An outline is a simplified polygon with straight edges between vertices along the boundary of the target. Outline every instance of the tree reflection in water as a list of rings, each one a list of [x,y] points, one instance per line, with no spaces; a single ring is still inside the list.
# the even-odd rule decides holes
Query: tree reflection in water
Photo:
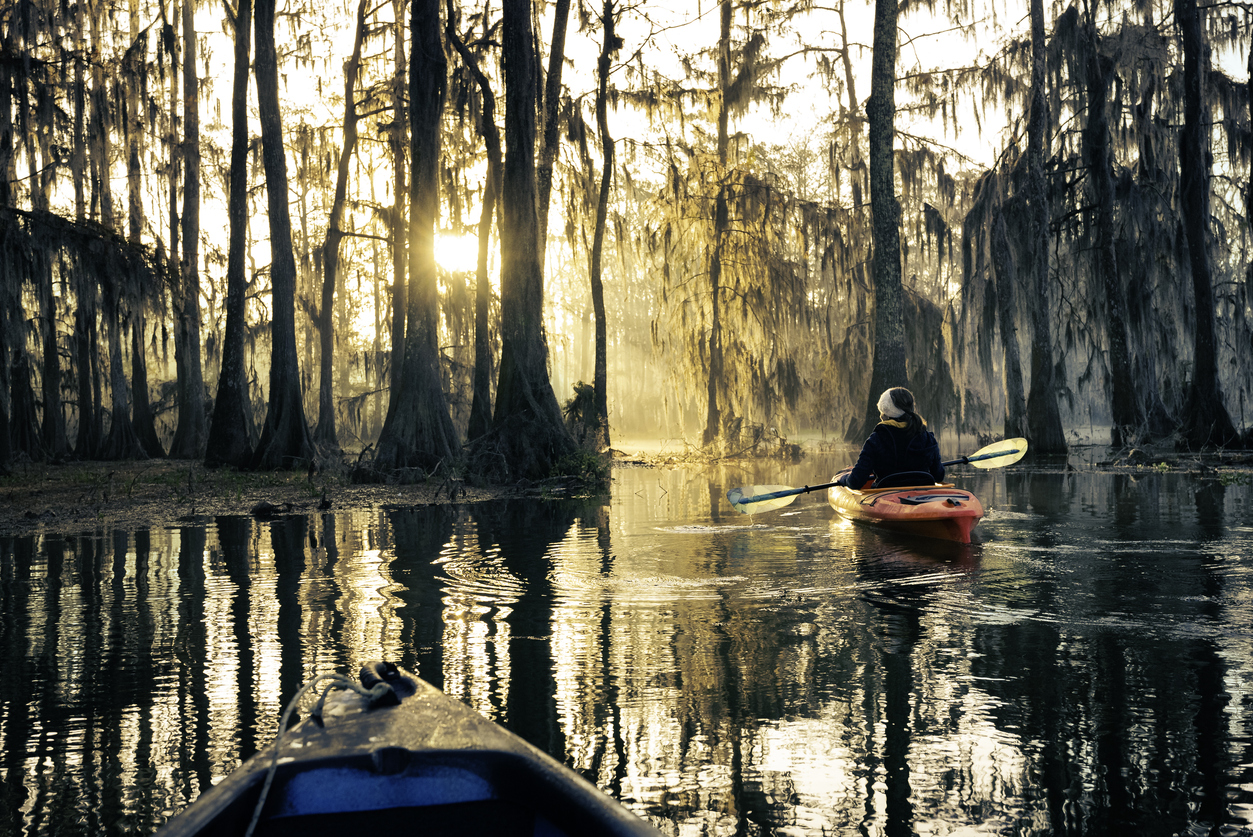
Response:
[[[984,543],[955,549],[898,541],[835,520],[819,500],[760,518],[733,517],[719,505],[724,482],[681,473],[619,472],[612,500],[552,504],[535,501],[282,517],[263,522],[230,516],[161,530],[0,539],[0,834],[145,834],[272,737],[282,702],[317,672],[352,669],[368,656],[387,655],[554,754],[673,834],[907,834],[979,829],[1009,834],[1240,833],[1253,825],[1253,712],[1246,685],[1253,680],[1253,508],[1248,487],[1176,475],[1103,475],[1055,471],[974,476],[965,485],[985,497]]]

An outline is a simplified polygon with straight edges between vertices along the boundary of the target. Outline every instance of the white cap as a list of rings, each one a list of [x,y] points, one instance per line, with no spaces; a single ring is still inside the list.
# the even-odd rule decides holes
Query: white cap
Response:
[[[899,418],[905,414],[905,411],[901,409],[894,403],[889,390],[885,390],[881,395],[878,401],[877,407],[880,413],[885,416],[892,419]]]

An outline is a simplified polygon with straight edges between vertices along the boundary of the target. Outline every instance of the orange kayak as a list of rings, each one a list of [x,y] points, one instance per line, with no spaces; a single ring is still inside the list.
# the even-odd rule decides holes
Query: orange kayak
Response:
[[[973,493],[955,488],[952,484],[934,484],[925,486],[854,490],[843,486],[835,486],[828,489],[828,500],[835,512],[845,519],[903,533],[969,544],[971,540],[971,532],[983,515],[982,505]]]

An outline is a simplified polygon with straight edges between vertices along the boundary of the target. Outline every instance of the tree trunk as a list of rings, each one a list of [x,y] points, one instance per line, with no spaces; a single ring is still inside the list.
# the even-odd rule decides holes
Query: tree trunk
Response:
[[[17,453],[25,453],[33,459],[38,457],[38,438],[35,429],[34,399],[24,339],[19,345],[8,337],[11,322],[22,316],[21,283],[12,283],[7,288],[0,309],[0,385],[5,389],[0,395],[0,469]],[[13,75],[8,62],[0,62],[0,210],[11,208],[13,199],[12,188],[17,179],[15,132],[13,117]],[[0,47],[7,54],[15,54],[15,25],[5,27],[5,39]]]
[[[96,368],[98,306],[95,274],[84,265],[78,265],[72,272],[75,300],[75,323],[73,339],[76,370],[78,422],[74,455],[80,459],[95,459],[100,453],[102,438],[102,420],[96,408],[94,372]],[[98,196],[102,180],[99,136],[102,126],[94,106],[97,101],[97,75],[93,66],[93,88],[90,95],[92,109],[91,136],[92,157],[88,158],[87,124],[88,96],[85,68],[88,58],[97,58],[95,14],[91,14],[92,39],[89,48],[84,29],[84,17],[89,13],[85,4],[78,4],[73,11],[75,36],[78,45],[74,65],[74,106],[73,161],[75,205],[75,220],[81,224],[88,220],[84,184],[91,182],[94,188],[92,197]]]
[[[145,122],[143,115],[141,94],[146,70],[142,56],[146,54],[146,49],[131,49],[123,66],[127,132],[128,240],[135,247],[141,246],[144,227],[143,180],[142,159],[145,152]],[[155,291],[136,282],[126,293],[126,303],[129,308],[131,336],[131,425],[147,457],[161,457],[166,454],[156,431],[150,400],[146,361],[145,308],[148,296]],[[130,32],[132,45],[142,37],[146,47],[146,34],[141,34],[139,5],[138,0],[130,0]]]
[[[456,34],[452,21],[453,3],[449,0],[448,38],[479,85],[482,99],[482,112],[480,116],[480,132],[484,140],[488,161],[482,209],[478,226],[478,249],[475,296],[475,356],[472,389],[472,401],[467,433],[467,439],[475,439],[490,431],[492,410],[491,379],[493,360],[489,321],[491,290],[488,272],[491,221],[493,213],[498,208],[502,170],[502,155],[499,131],[495,122],[496,99],[486,76],[482,73],[477,60]]]
[[[1093,267],[1103,289],[1109,350],[1109,376],[1112,418],[1111,445],[1120,447],[1131,442],[1144,426],[1144,413],[1136,394],[1126,320],[1127,301],[1119,274],[1114,241],[1114,200],[1107,100],[1112,62],[1099,51],[1099,37],[1095,24],[1090,21],[1086,24],[1087,53],[1085,59],[1088,117],[1083,134],[1084,146],[1095,216]]]
[[[13,92],[14,76],[9,62],[0,62],[0,208],[12,206],[12,194],[13,186],[17,181],[17,161],[14,123],[13,118]],[[16,55],[15,40],[16,25],[11,24],[5,28],[5,37],[0,47],[6,55]]]
[[[5,288],[6,293],[0,296],[0,472],[13,456],[12,418],[14,414],[13,405],[14,382],[11,377],[12,366],[23,353],[23,348],[16,348],[11,359],[8,337],[8,320],[21,312],[19,288]],[[0,209],[8,209],[11,204],[12,183],[16,181],[12,115],[12,93],[8,63],[3,61],[0,65]],[[7,28],[3,46],[7,54],[12,41],[12,32],[14,28],[11,24]]]
[[[373,311],[373,336],[372,347],[373,365],[367,365],[368,373],[374,376],[374,388],[371,398],[373,409],[365,436],[377,440],[377,436],[381,429],[383,418],[382,398],[383,382],[380,372],[382,357],[382,302],[381,279],[382,274],[379,241],[375,239],[371,241],[373,269],[372,293]]]
[[[302,301],[312,300],[315,282],[312,263],[308,256],[309,228],[309,197],[311,188],[302,166],[298,165],[294,184],[296,197],[296,216],[299,220],[298,230],[292,230],[293,249],[297,240],[302,244],[299,260],[296,264],[295,298]],[[312,378],[314,335],[316,311],[312,311],[312,316],[301,316],[297,347],[297,358],[302,367],[300,387],[303,404],[311,409],[314,405],[306,401],[313,390]]]
[[[709,264],[711,316],[707,347],[708,372],[706,420],[702,440],[703,445],[708,446],[721,436],[724,420],[720,404],[723,385],[723,351],[721,317],[721,294],[722,250],[729,223],[725,181],[728,160],[729,140],[728,126],[729,118],[727,100],[731,79],[731,42],[732,0],[722,0],[720,7],[718,124],[717,146],[719,158],[719,188],[715,199],[713,241],[710,251]]]
[[[598,87],[595,107],[603,154],[602,176],[599,190],[591,255],[590,283],[595,322],[595,353],[593,395],[593,408],[596,425],[594,439],[595,451],[604,451],[610,447],[610,438],[607,403],[607,328],[602,275],[602,257],[605,234],[609,193],[612,183],[615,145],[609,133],[607,113],[608,83],[611,57],[618,49],[614,23],[615,10],[613,0],[605,0],[602,15],[604,41],[598,62]]]
[[[722,244],[727,224],[727,204],[724,186],[720,186],[715,201],[714,242],[709,251],[711,310],[710,327],[707,344],[708,368],[708,379],[706,395],[707,404],[704,430],[702,436],[702,445],[708,446],[721,435],[723,422],[720,401],[723,373],[723,361],[721,323],[721,300]]]
[[[255,469],[290,469],[313,462],[314,450],[305,417],[301,393],[295,329],[295,296],[296,268],[293,250],[288,197],[288,182],[279,103],[277,59],[275,41],[275,0],[255,0],[256,45],[255,71],[262,139],[262,155],[265,172],[272,257],[271,270],[272,296],[272,343],[268,407],[264,426],[251,463]]]
[[[565,44],[570,4],[570,0],[557,0],[554,8],[553,31],[541,111],[543,118],[543,130],[540,156],[537,166],[539,261],[542,269],[545,264],[549,213],[554,164],[560,140],[559,111],[565,53]]]
[[[223,341],[222,362],[213,414],[206,446],[205,464],[212,467],[224,465],[242,468],[247,466],[252,456],[253,421],[245,365],[245,329],[247,281],[246,273],[248,165],[249,132],[247,107],[252,19],[252,0],[239,0],[237,14],[234,20],[234,76],[232,98],[232,141],[230,163],[228,206],[229,242],[228,246],[226,318]]]
[[[57,341],[56,326],[57,307],[53,290],[53,274],[46,254],[37,254],[35,273],[39,286],[40,306],[40,316],[43,333],[42,348],[43,357],[42,376],[43,413],[41,431],[41,440],[44,454],[50,461],[58,461],[65,457],[69,449],[61,396],[61,371]],[[39,176],[33,173],[32,182]]]
[[[10,307],[6,299],[0,298],[0,474],[7,474],[7,464],[13,459],[13,453],[10,416],[12,412],[12,383],[10,379],[10,352],[7,343],[8,323]]]
[[[100,417],[96,407],[94,384],[95,361],[98,344],[96,339],[98,318],[97,289],[94,277],[94,272],[80,265],[70,273],[74,279],[76,302],[73,342],[76,362],[78,425],[74,452],[77,459],[96,459],[100,455],[102,438]]]
[[[1031,0],[1032,62],[1032,92],[1028,128],[1026,203],[1030,221],[1029,239],[1030,267],[1035,300],[1031,307],[1033,327],[1031,359],[1031,384],[1027,402],[1029,435],[1034,451],[1041,453],[1065,453],[1067,447],[1060,419],[1049,317],[1049,266],[1048,245],[1050,210],[1044,175],[1045,135],[1047,121],[1045,88],[1046,80],[1046,49],[1042,0]]]
[[[53,160],[63,154],[63,149],[56,148],[55,138],[60,134],[57,124],[60,113],[55,96],[37,96],[33,109],[30,100],[31,84],[21,82],[18,86],[19,102],[19,112],[22,116],[30,175],[30,197],[32,212],[50,212],[49,195],[58,166],[52,165]]]
[[[898,0],[876,0],[870,97],[867,102],[871,207],[873,244],[874,337],[870,384],[864,421],[858,437],[866,437],[880,420],[876,405],[878,393],[894,386],[908,387],[903,316],[903,289],[901,277],[899,230],[900,211],[895,192],[894,155],[894,94],[897,47]]]
[[[0,470],[16,453],[25,452],[33,459],[40,457],[33,389],[31,385],[25,326],[16,325],[29,318],[23,309],[23,281],[11,273],[0,295],[0,391]],[[6,60],[0,68],[0,211],[13,206],[13,187],[17,182],[17,159],[15,129],[13,114],[15,78],[21,74],[12,71],[16,64]],[[0,47],[7,56],[17,55],[17,20],[12,20],[4,28],[4,39]],[[18,119],[29,118],[27,110],[20,110]],[[20,85],[25,90],[28,86],[24,82]]]
[[[1249,104],[1249,122],[1253,125],[1253,49],[1250,49],[1247,67],[1249,81],[1246,86],[1246,98]],[[1253,228],[1253,173],[1251,173],[1246,188],[1246,222]],[[1246,427],[1243,439],[1246,448],[1253,448],[1253,427]],[[1253,259],[1246,267],[1246,287],[1253,287]],[[1253,333],[1249,335],[1249,349],[1253,357]]]
[[[179,323],[182,306],[182,279],[179,261],[180,241],[180,226],[178,206],[178,179],[182,154],[178,120],[178,45],[173,25],[164,20],[165,8],[162,3],[162,40],[169,65],[170,78],[169,91],[169,109],[166,141],[168,149],[167,171],[169,258],[158,257],[165,272],[174,308],[175,324],[174,332],[176,385],[175,394],[176,405],[181,415],[186,379],[186,353],[182,345],[183,331]],[[182,446],[176,429],[170,452],[170,456],[177,456],[176,450]]]
[[[86,43],[83,20],[87,10],[87,3],[77,3],[72,7],[74,44],[73,57],[73,109],[72,176],[74,195],[75,221],[82,223],[87,219],[85,185],[95,178],[89,178],[86,148],[86,90],[85,67],[87,56],[84,51]]]
[[[157,433],[149,395],[149,387],[146,360],[146,321],[144,309],[145,302],[139,295],[133,301],[131,330],[132,342],[132,424],[146,454],[150,458],[165,457],[165,451]]]
[[[92,3],[91,8],[92,67],[91,130],[93,154],[98,163],[95,170],[99,172],[95,200],[101,225],[108,230],[115,230],[115,222],[112,193],[111,168],[112,149],[111,144],[112,118],[113,109],[110,105],[111,97],[102,56],[103,35],[101,18],[106,12],[103,3]]]
[[[411,210],[409,287],[402,376],[398,390],[394,390],[378,445],[375,467],[383,471],[414,468],[430,471],[442,464],[448,466],[459,446],[442,384],[438,339],[438,299],[434,241],[439,205],[440,129],[446,91],[446,64],[441,38],[439,0],[413,0],[411,23],[414,45],[410,59],[411,154],[412,172],[410,191]]]
[[[9,424],[11,443],[14,454],[24,453],[33,460],[42,459],[44,450],[40,437],[38,410],[31,378],[30,355],[23,350],[14,350],[10,379],[11,390]]]
[[[162,3],[162,40],[170,72],[169,95],[169,111],[165,141],[168,151],[166,186],[168,193],[168,227],[169,249],[168,258],[160,258],[161,267],[166,271],[166,279],[175,312],[175,325],[174,332],[176,388],[175,392],[176,406],[181,405],[186,374],[183,368],[186,358],[180,345],[181,333],[177,320],[181,305],[181,271],[179,263],[180,237],[180,227],[178,205],[178,179],[182,155],[178,119],[178,46],[173,25],[164,20],[165,8]],[[171,456],[179,443],[176,437],[171,447]]]
[[[407,272],[408,259],[405,197],[408,193],[406,178],[406,140],[409,123],[406,108],[407,93],[404,19],[405,0],[393,0],[396,34],[394,55],[395,71],[392,87],[393,120],[388,135],[394,170],[394,202],[391,215],[391,242],[393,271],[391,349],[389,385],[389,412],[391,400],[399,390],[403,365],[406,314],[408,307]]]
[[[122,340],[123,319],[121,311],[122,287],[132,281],[129,276],[113,275],[104,289],[104,307],[108,338],[111,402],[111,425],[100,452],[101,458],[109,460],[136,459],[148,458],[132,422],[130,394],[123,361]]]
[[[90,319],[86,336],[91,368],[94,427],[92,431],[95,456],[106,459],[146,458],[131,421],[131,398],[123,361],[122,342],[124,288],[134,282],[129,271],[112,270],[104,280],[97,279],[97,271],[93,268],[84,271],[84,287],[89,283],[92,302],[88,309]],[[93,4],[90,8],[92,86],[91,95],[91,143],[95,190],[93,202],[97,207],[100,225],[107,230],[115,230],[111,180],[111,118],[110,97],[102,57],[101,4]],[[100,406],[100,369],[99,310],[95,301],[97,284],[102,290],[108,341],[111,421],[108,436],[103,434],[103,411]]]
[[[478,251],[475,293],[475,348],[471,411],[468,423],[467,439],[472,440],[484,435],[491,430],[492,407],[491,378],[494,368],[489,319],[492,292],[488,272],[491,221],[498,194],[499,167],[493,170],[490,165],[484,189],[484,200],[478,227]]]
[[[995,273],[1001,336],[1005,359],[1006,410],[1004,432],[1006,438],[1022,437],[1027,435],[1026,400],[1017,330],[1016,271],[1009,245],[1003,210],[998,207],[992,229],[992,257]]]
[[[474,451],[484,464],[492,462],[500,466],[503,477],[538,479],[548,476],[557,460],[574,452],[576,447],[565,425],[547,371],[548,350],[543,322],[544,276],[539,257],[534,154],[536,85],[529,0],[505,0],[503,4],[503,52],[506,92],[505,136],[507,152],[503,171],[501,303],[502,352],[492,433],[480,440]]]
[[[856,96],[855,77],[851,57],[852,47],[849,42],[845,12],[845,1],[841,0],[837,12],[840,24],[841,42],[841,57],[845,74],[848,99],[848,107],[849,113],[855,115],[859,110],[859,103]]]
[[[356,146],[358,118],[355,97],[356,81],[361,58],[361,50],[366,28],[366,2],[360,0],[357,10],[355,35],[352,53],[344,68],[345,76],[344,87],[345,107],[342,145],[338,160],[335,189],[323,247],[323,277],[320,308],[318,314],[320,350],[319,415],[314,434],[314,442],[327,451],[339,451],[336,429],[334,398],[334,319],[332,315],[338,278],[339,247],[344,234],[341,229],[345,205],[350,162]]]
[[[1174,0],[1175,14],[1180,29],[1184,66],[1184,122],[1180,144],[1180,185],[1183,221],[1188,244],[1196,318],[1194,337],[1194,369],[1187,396],[1184,423],[1181,429],[1181,443],[1195,450],[1209,445],[1222,446],[1235,443],[1237,435],[1225,405],[1218,378],[1214,304],[1211,271],[1208,255],[1209,237],[1209,184],[1210,166],[1207,132],[1210,126],[1205,112],[1205,77],[1208,67],[1208,49],[1196,0]]]
[[[181,295],[178,305],[178,337],[175,351],[182,350],[184,360],[179,366],[182,376],[179,386],[179,417],[170,455],[179,458],[198,458],[203,456],[207,433],[207,422],[200,339],[199,275],[198,268],[199,244],[200,139],[199,134],[199,85],[197,71],[197,40],[194,28],[192,0],[182,0],[183,56],[183,102],[184,124],[183,156],[184,170],[184,201],[182,223]]]
[[[140,10],[138,0],[129,0],[130,37],[132,49],[128,51],[122,65],[122,73],[125,90],[124,102],[125,106],[126,146],[128,201],[128,241],[133,245],[141,245],[144,223],[143,200],[143,178],[142,161],[145,150],[144,134],[145,122],[143,118],[141,93],[146,71],[142,55],[146,56],[147,37],[140,29]],[[143,48],[135,50],[134,45],[142,38]]]
[[[62,374],[57,339],[57,304],[53,286],[54,278],[48,252],[38,251],[33,254],[31,270],[40,305],[41,351],[41,389],[43,409],[40,425],[40,456],[52,461],[60,461],[67,455],[69,447],[61,393]],[[29,95],[30,84],[17,84],[19,121],[23,127],[30,181],[30,199],[33,215],[48,212],[48,172],[41,169],[40,158],[51,159],[52,116],[51,96],[41,101],[37,113],[32,109]]]

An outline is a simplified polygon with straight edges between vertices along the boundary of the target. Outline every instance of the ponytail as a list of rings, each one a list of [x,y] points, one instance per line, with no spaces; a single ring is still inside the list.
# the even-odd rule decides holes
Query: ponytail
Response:
[[[906,432],[907,436],[911,439],[924,431],[926,426],[925,419],[910,410],[901,420],[907,422]]]

